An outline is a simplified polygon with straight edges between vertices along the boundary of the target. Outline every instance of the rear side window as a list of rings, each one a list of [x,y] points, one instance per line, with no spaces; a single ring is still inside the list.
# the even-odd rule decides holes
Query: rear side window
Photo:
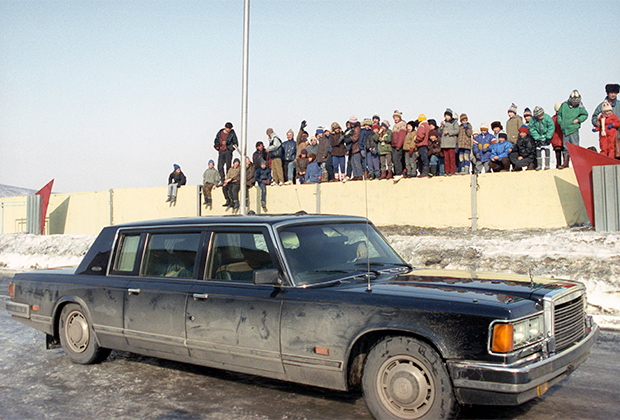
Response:
[[[196,258],[201,239],[201,233],[155,233],[149,235],[147,245],[145,250],[143,276],[152,277],[165,277],[188,278],[193,277]]]
[[[118,253],[115,262],[113,270],[123,272],[133,272],[140,239],[139,233],[134,235],[128,235],[122,236],[120,240]]]
[[[266,239],[263,233],[235,232],[226,233],[224,232],[218,232],[214,234],[213,243],[213,247],[208,268],[207,275],[208,279],[222,280],[238,282],[251,282],[253,278],[253,274],[254,270],[259,270],[273,268],[274,266],[268,247]]]

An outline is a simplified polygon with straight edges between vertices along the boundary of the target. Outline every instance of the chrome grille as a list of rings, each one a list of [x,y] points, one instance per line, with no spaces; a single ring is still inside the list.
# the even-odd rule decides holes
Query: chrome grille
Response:
[[[585,312],[583,296],[580,296],[575,299],[569,301],[555,306],[554,313],[554,326],[556,346],[556,351],[561,351],[579,341],[585,334]]]

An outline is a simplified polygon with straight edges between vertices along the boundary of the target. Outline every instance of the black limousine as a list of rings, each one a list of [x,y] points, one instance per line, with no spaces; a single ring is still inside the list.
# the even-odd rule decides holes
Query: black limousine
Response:
[[[599,332],[587,313],[585,288],[579,282],[501,274],[414,269],[396,253],[372,223],[361,217],[298,214],[290,215],[206,217],[141,222],[105,227],[76,269],[34,271],[15,275],[9,287],[10,300],[5,306],[14,319],[45,333],[48,348],[61,346],[72,362],[87,364],[103,361],[113,349],[339,390],[361,387],[373,417],[401,419],[450,418],[459,404],[517,405],[541,395],[586,360]]]

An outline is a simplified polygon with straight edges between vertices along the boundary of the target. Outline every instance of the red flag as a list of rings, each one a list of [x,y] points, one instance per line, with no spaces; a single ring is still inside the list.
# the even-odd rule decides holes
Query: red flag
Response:
[[[34,195],[41,195],[41,233],[43,236],[45,229],[45,224],[46,216],[54,180],[53,178],[52,180],[36,193]]]

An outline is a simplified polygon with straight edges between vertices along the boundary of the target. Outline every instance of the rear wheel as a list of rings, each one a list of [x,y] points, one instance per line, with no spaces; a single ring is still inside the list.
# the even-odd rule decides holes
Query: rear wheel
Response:
[[[365,363],[362,380],[364,394],[367,405],[373,416],[378,419],[402,419],[406,420],[427,419],[447,419],[452,415],[455,407],[455,400],[449,376],[443,362],[435,350],[424,342],[409,337],[399,336],[385,338],[376,344],[370,352]]]
[[[80,305],[74,304],[67,304],[61,311],[59,327],[59,336],[62,348],[72,362],[82,364],[91,364],[106,360],[111,350],[102,348],[98,345],[95,334],[89,321]]]

